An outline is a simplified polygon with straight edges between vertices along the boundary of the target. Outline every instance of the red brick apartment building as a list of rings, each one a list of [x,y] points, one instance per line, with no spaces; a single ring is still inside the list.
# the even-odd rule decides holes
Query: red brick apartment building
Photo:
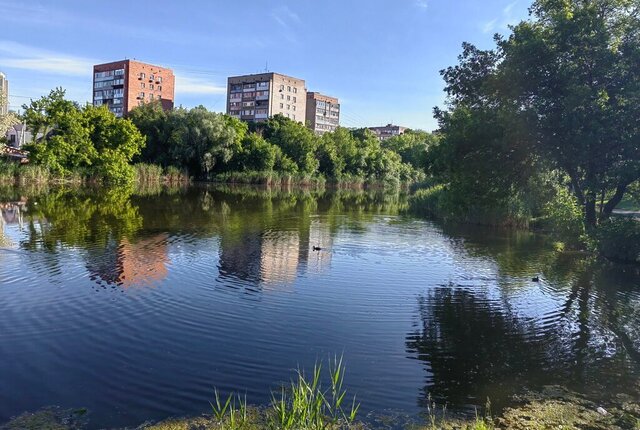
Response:
[[[164,67],[144,63],[133,60],[123,60],[93,66],[93,106],[107,105],[110,111],[119,116],[125,115],[137,106],[156,100],[160,100],[164,109],[171,109],[174,105],[175,78],[172,70]]]

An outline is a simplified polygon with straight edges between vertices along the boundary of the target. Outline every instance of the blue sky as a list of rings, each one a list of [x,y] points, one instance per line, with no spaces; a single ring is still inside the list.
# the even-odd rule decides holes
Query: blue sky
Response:
[[[80,0],[0,0],[5,30],[0,34],[0,68],[10,80],[10,104],[14,109],[57,86],[66,87],[68,98],[80,101],[91,100],[92,64],[132,58],[173,68],[176,75],[176,104],[191,107],[201,104],[214,111],[225,111],[226,76],[264,71],[267,64],[269,70],[306,79],[308,90],[322,92],[339,98],[342,105],[341,125],[349,127],[382,125],[390,122],[414,128],[430,130],[436,127],[431,108],[444,102],[443,83],[438,70],[455,63],[464,40],[485,48],[491,47],[493,32],[507,33],[507,26],[527,17],[528,0],[333,0],[315,1],[259,0],[229,1],[181,0],[104,1]]]

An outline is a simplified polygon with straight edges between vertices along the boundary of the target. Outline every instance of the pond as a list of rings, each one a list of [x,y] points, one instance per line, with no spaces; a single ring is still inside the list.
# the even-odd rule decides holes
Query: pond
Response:
[[[471,413],[490,399],[494,410],[508,405],[513,394],[554,383],[604,399],[618,393],[640,396],[640,269],[556,251],[546,238],[532,234],[438,224],[408,215],[405,192],[321,191],[195,186],[173,189],[0,188],[0,421],[48,405],[89,408],[93,427],[135,426],[145,421],[207,412],[214,391],[246,393],[249,404],[268,404],[271,391],[290,380],[296,368],[311,369],[316,361],[342,354],[347,367],[346,388],[361,401],[362,413],[394,411],[414,416],[425,410],[429,398],[462,413]]]

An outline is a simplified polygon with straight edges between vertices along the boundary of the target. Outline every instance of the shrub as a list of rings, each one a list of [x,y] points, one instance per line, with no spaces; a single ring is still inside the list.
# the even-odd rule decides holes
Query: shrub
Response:
[[[578,245],[584,239],[585,229],[582,210],[574,196],[566,188],[562,187],[557,192],[554,198],[545,204],[543,208],[542,226],[550,230],[559,240],[568,244]]]
[[[602,223],[597,230],[595,234],[598,249],[602,255],[611,259],[630,262],[640,262],[640,222],[630,218],[615,218]]]

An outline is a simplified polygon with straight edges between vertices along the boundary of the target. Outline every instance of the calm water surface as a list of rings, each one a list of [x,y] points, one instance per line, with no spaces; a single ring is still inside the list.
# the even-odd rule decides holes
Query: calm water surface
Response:
[[[147,420],[206,412],[215,387],[224,392],[245,392],[250,403],[268,404],[270,390],[289,380],[295,367],[310,368],[315,361],[336,354],[345,355],[348,391],[357,394],[364,412],[392,410],[416,415],[424,409],[429,396],[459,411],[469,411],[490,397],[495,408],[508,405],[510,394],[556,382],[604,399],[616,393],[640,394],[640,271],[637,267],[590,261],[584,257],[556,254],[542,237],[483,229],[445,227],[403,214],[407,198],[401,193],[321,192],[193,187],[179,190],[0,190],[0,423],[24,411],[51,405],[90,408],[93,427],[132,426]],[[540,274],[540,283],[532,282],[531,277]]]

